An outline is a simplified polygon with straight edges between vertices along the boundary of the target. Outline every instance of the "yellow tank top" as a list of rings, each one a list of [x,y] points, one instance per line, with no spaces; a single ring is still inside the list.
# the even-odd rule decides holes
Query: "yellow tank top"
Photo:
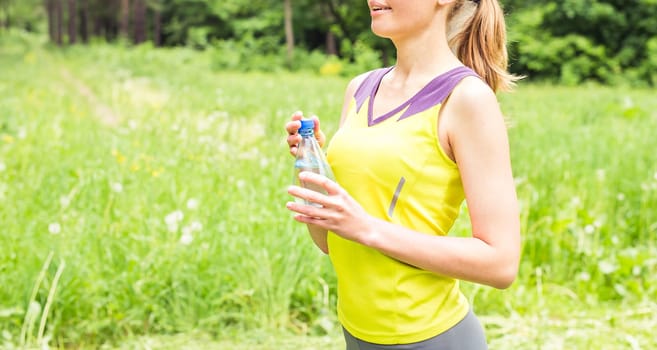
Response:
[[[373,216],[430,235],[446,235],[457,218],[464,196],[459,170],[456,165],[445,153],[438,140],[437,125],[441,103],[464,77],[477,74],[465,67],[459,67],[437,77],[408,101],[385,115],[375,118],[372,114],[373,98],[383,77],[391,68],[375,70],[364,81],[356,91],[344,123],[331,140],[327,150],[328,159],[338,183]],[[365,341],[381,344],[406,344],[424,340],[444,332],[465,317],[469,308],[467,300],[460,291],[457,280],[420,269],[384,255],[376,250],[342,238],[329,231],[328,239],[329,255],[337,275],[338,285],[338,317],[341,323],[351,334]]]

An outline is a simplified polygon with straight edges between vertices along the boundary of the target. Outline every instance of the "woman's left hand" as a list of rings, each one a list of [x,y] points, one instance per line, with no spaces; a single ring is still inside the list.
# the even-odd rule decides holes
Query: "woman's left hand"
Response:
[[[296,221],[321,227],[331,231],[346,239],[365,244],[368,240],[372,226],[369,223],[373,218],[342,188],[338,184],[324,176],[310,172],[303,172],[298,175],[302,181],[324,188],[328,194],[325,195],[321,193],[297,186],[289,186],[288,193],[293,196],[314,203],[320,204],[322,207],[315,206],[292,202],[285,204],[288,209],[296,213],[294,217]]]

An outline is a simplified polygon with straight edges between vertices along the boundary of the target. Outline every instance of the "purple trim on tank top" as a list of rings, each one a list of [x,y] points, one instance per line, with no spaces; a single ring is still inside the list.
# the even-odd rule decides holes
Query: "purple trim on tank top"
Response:
[[[373,126],[391,117],[406,108],[403,114],[399,117],[398,121],[421,112],[432,107],[442,103],[451,93],[456,86],[464,78],[468,76],[479,76],[471,69],[465,66],[461,66],[452,69],[436,77],[408,100],[399,106],[381,116],[373,118],[373,105],[375,97],[383,77],[395,67],[391,67],[378,69],[372,72],[363,82],[359,87],[354,95],[358,112],[369,96],[368,112],[368,126]]]

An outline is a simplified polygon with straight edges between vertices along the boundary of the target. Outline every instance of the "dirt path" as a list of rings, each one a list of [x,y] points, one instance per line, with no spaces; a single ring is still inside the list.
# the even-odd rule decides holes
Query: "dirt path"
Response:
[[[105,125],[113,127],[118,125],[120,118],[109,106],[99,99],[89,87],[85,83],[78,79],[65,68],[62,68],[60,72],[64,80],[74,86],[78,93],[84,97],[92,107],[94,110],[94,114],[99,121]]]

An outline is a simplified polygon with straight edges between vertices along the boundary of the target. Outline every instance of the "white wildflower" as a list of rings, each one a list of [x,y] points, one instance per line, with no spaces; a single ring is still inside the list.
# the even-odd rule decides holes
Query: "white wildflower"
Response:
[[[577,207],[580,206],[581,202],[581,199],[577,196],[576,196],[571,199],[571,203],[572,205]]]
[[[120,193],[123,191],[123,187],[121,183],[117,182],[115,182],[111,184],[111,188],[113,192]]]
[[[183,220],[184,216],[183,212],[179,210],[169,213],[165,218],[165,222],[167,225],[171,225],[176,224]]]
[[[193,237],[191,233],[189,232],[183,232],[180,239],[180,243],[184,245],[188,245],[192,243],[193,239]]]
[[[202,230],[203,226],[199,221],[193,221],[190,225],[190,229],[193,231],[200,231]]]
[[[591,277],[589,273],[587,272],[580,272],[577,278],[582,281],[590,281]]]
[[[264,158],[264,157],[260,159],[260,166],[263,168],[267,168],[269,166],[270,162],[268,158]]]
[[[619,268],[612,262],[607,260],[603,260],[598,263],[598,267],[601,272],[606,275],[610,274],[616,271]]]
[[[62,208],[65,208],[69,206],[71,201],[70,197],[66,196],[61,196],[59,200],[60,204]]]
[[[55,222],[48,225],[48,230],[51,234],[56,235],[60,233],[61,233],[61,226],[59,223]]]
[[[193,210],[197,209],[199,206],[199,200],[194,198],[190,198],[187,202],[186,205],[188,209]]]
[[[165,218],[165,222],[169,231],[172,232],[176,232],[178,229],[178,225],[183,219],[184,218],[184,214],[180,210],[176,210],[176,211],[169,213]]]
[[[586,225],[584,229],[584,232],[588,234],[593,234],[595,231],[595,226],[590,224],[588,225]]]

